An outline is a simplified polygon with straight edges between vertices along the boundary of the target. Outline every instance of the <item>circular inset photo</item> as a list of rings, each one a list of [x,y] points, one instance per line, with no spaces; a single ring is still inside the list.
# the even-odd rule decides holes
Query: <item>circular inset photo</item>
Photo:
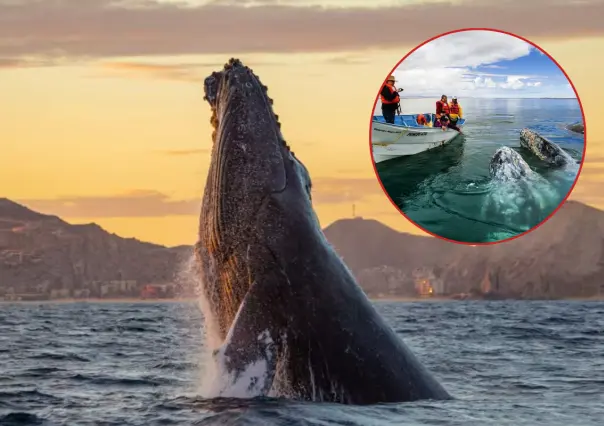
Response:
[[[496,243],[515,238],[534,229],[552,216],[570,194],[580,173],[585,151],[585,122],[582,107],[571,81],[554,59],[536,45],[515,35],[488,29],[469,29],[444,34],[425,42],[406,55],[391,72],[386,74],[375,101],[370,127],[370,149],[377,177],[390,200],[408,219],[429,234],[459,243],[476,244]]]

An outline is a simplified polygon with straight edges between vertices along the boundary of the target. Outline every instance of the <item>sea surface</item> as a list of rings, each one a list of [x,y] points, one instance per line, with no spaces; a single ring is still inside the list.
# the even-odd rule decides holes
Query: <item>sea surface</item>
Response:
[[[203,318],[195,303],[148,303],[0,304],[0,425],[33,425],[549,425],[601,425],[604,418],[604,302],[514,302],[456,301],[414,303],[375,302],[378,310],[456,399],[449,401],[427,401],[369,406],[349,406],[276,400],[204,400],[198,396],[204,363]]]
[[[463,129],[463,134],[444,147],[412,156],[394,159],[376,165],[379,177],[392,200],[407,217],[431,233],[456,241],[481,243],[504,240],[529,230],[543,221],[560,205],[571,189],[579,170],[579,163],[561,169],[551,167],[539,160],[527,150],[520,147],[519,132],[525,127],[533,130],[556,143],[578,161],[583,157],[584,136],[566,130],[565,126],[582,120],[579,102],[575,99],[460,99],[467,123]],[[516,150],[537,174],[535,178],[516,183],[499,183],[492,180],[489,173],[489,163],[496,150],[505,145]],[[402,99],[402,113],[434,112],[436,99]],[[375,112],[381,114],[379,104]]]

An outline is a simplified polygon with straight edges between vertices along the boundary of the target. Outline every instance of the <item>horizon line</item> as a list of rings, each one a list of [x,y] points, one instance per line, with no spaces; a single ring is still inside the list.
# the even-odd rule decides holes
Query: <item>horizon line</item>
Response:
[[[514,99],[512,100],[521,99],[552,99],[577,100],[579,99],[576,97],[533,97],[529,96],[525,97],[510,97],[488,96],[463,96],[464,98],[477,99]],[[404,97],[403,95],[402,99],[415,99],[436,98],[440,98],[441,95],[433,95],[435,96],[427,95],[419,95],[415,96]],[[457,98],[462,97],[461,95]]]

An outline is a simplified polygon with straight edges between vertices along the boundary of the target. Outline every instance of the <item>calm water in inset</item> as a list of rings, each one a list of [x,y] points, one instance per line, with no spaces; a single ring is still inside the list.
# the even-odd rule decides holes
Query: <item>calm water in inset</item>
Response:
[[[377,165],[378,174],[387,192],[406,216],[430,232],[453,240],[467,242],[486,242],[506,239],[533,228],[553,212],[570,191],[578,173],[579,163],[562,169],[548,166],[520,146],[519,134],[521,129],[526,127],[535,131],[559,145],[579,162],[583,156],[584,136],[566,130],[564,126],[582,120],[580,106],[576,99],[460,99],[467,122],[462,136],[458,137],[447,146],[412,156],[395,159]],[[536,179],[503,184],[492,181],[489,172],[489,161],[500,146],[507,146],[516,150],[537,174]],[[436,99],[402,99],[403,113],[434,112]],[[381,114],[379,104],[375,112]]]
[[[0,304],[0,424],[93,425],[426,425],[597,425],[604,417],[604,303],[600,302],[448,302],[408,303],[376,302],[376,306],[396,331],[453,395],[455,400],[436,402],[428,401],[355,407],[332,404],[302,403],[274,400],[204,400],[198,397],[204,350],[201,313],[194,304],[174,303],[152,304]]]

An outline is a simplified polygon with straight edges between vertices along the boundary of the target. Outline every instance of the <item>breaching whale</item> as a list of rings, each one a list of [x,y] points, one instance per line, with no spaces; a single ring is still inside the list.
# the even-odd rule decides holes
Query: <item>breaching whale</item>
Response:
[[[525,128],[520,131],[520,143],[522,147],[527,149],[543,161],[556,166],[562,166],[576,163],[576,161],[565,151],[556,144],[533,131]]]
[[[201,208],[199,234],[195,252],[208,312],[204,316],[213,322],[213,329],[222,343],[213,353],[219,372],[215,396],[271,396],[302,400],[357,404],[450,398],[449,394],[420,362],[375,309],[345,264],[325,238],[312,205],[312,183],[308,171],[284,140],[266,88],[252,70],[232,58],[221,71],[215,72],[205,80],[205,98],[211,106],[214,144]]]

